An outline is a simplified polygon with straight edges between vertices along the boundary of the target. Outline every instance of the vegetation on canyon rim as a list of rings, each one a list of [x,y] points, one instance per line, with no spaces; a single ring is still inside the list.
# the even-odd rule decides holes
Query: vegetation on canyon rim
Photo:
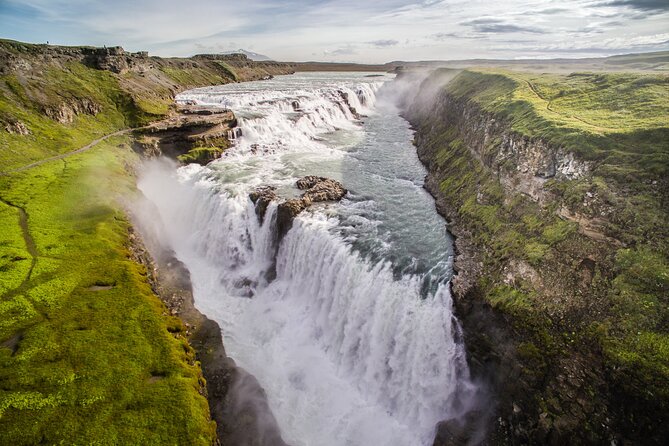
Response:
[[[534,396],[538,409],[552,423],[563,416],[568,403],[549,381],[561,372],[564,356],[584,355],[599,377],[582,382],[586,397],[595,407],[602,391],[623,399],[618,401],[631,438],[660,438],[659,423],[668,414],[669,388],[669,277],[668,212],[669,128],[665,119],[669,114],[669,78],[666,74],[576,73],[569,75],[533,74],[486,69],[461,71],[443,90],[451,104],[470,104],[492,120],[502,120],[513,134],[563,148],[590,163],[591,173],[576,179],[548,179],[543,187],[551,196],[542,204],[522,193],[512,193],[500,183],[500,172],[513,172],[517,166],[502,164],[497,171],[489,166],[503,142],[498,138],[487,142],[480,159],[474,156],[463,140],[463,135],[454,122],[447,122],[440,110],[419,122],[418,132],[440,179],[440,192],[460,219],[469,227],[468,235],[478,247],[484,266],[477,287],[492,307],[504,314],[520,341],[515,345],[527,380],[543,390]],[[598,418],[588,415],[585,430],[599,431]],[[508,268],[509,264],[527,266],[510,281]],[[572,409],[576,419],[591,407]]]
[[[123,139],[115,139],[87,152],[0,179],[2,187],[1,234],[3,270],[0,337],[5,342],[0,350],[0,381],[2,385],[0,412],[0,444],[34,444],[64,440],[84,444],[97,442],[147,444],[211,444],[215,427],[210,420],[206,399],[201,394],[203,381],[192,350],[183,336],[181,322],[168,314],[147,283],[145,268],[132,261],[127,244],[128,222],[114,199],[134,185],[123,164],[132,162],[132,153]],[[27,214],[27,230],[35,246],[28,250],[22,236],[18,206]]]

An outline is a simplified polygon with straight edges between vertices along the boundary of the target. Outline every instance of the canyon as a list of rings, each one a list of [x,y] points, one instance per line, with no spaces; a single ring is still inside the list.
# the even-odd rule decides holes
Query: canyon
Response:
[[[112,411],[141,410],[158,421],[154,409],[199,422],[188,434],[160,421],[157,435],[177,436],[190,444],[435,444],[661,444],[667,433],[666,337],[667,247],[666,78],[664,74],[599,73],[547,74],[452,68],[422,70],[396,69],[398,76],[345,73],[291,73],[300,65],[251,61],[240,55],[163,59],[115,48],[55,47],[3,42],[1,102],[4,217],[7,225],[4,272],[10,273],[2,296],[14,300],[2,338],[6,364],[57,357],[56,380],[34,382],[3,371],[9,394],[2,407],[5,441],[16,440],[25,410],[68,420],[81,414],[66,408],[98,404]],[[124,394],[119,407],[93,387],[99,399],[84,402],[72,393],[82,372],[64,353],[52,354],[34,339],[45,314],[64,325],[56,332],[65,339],[97,331],[41,295],[45,286],[64,289],[47,271],[60,261],[62,240],[78,240],[66,220],[43,218],[59,214],[48,195],[24,190],[53,191],[110,258],[130,273],[79,264],[87,245],[71,245],[72,284],[61,298],[80,305],[108,292],[119,301],[141,295],[138,305],[150,314],[152,335],[171,359],[154,359],[125,386],[151,392],[164,382],[188,382],[170,408]],[[126,332],[101,356],[142,343],[147,336],[133,331],[147,322],[125,321]],[[37,438],[58,439],[63,433],[44,422],[19,445]],[[21,245],[24,234],[36,234],[28,253]],[[101,139],[82,152],[75,150],[96,137]],[[22,266],[29,257],[35,260],[26,276]],[[125,318],[127,307],[106,311]],[[113,334],[116,322],[96,329]],[[72,187],[85,193],[72,203]],[[625,109],[614,98],[625,93]]]

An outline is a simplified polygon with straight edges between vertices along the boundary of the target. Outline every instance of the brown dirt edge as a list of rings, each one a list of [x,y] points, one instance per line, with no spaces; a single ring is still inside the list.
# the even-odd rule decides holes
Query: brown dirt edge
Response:
[[[131,227],[129,233],[129,246],[133,259],[146,267],[148,280],[153,290],[166,306],[169,314],[180,318],[186,330],[185,334],[199,361],[206,382],[202,391],[208,400],[211,417],[217,424],[217,435],[216,446],[287,446],[281,437],[280,431],[269,407],[265,392],[255,377],[236,365],[233,359],[227,356],[223,343],[221,329],[218,323],[208,318],[195,307],[189,271],[171,250],[151,245],[149,250],[138,231]]]

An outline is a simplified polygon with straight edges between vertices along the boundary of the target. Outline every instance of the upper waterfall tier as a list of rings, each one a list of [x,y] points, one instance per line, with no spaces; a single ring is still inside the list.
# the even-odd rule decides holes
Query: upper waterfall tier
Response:
[[[239,134],[234,134],[236,148],[228,154],[263,154],[272,153],[278,150],[296,150],[317,148],[324,135],[343,129],[352,129],[361,116],[372,111],[375,103],[375,92],[383,83],[382,82],[362,82],[353,85],[344,82],[321,86],[320,88],[306,88],[302,85],[297,85],[281,90],[259,90],[245,85],[237,90],[221,92],[217,87],[204,88],[183,93],[177,96],[177,102],[225,108],[233,110],[238,119]]]

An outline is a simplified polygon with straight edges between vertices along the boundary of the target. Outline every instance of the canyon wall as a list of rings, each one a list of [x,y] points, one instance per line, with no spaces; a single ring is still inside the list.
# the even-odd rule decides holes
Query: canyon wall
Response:
[[[425,183],[456,239],[457,256],[452,287],[457,314],[463,326],[470,365],[476,377],[489,385],[494,410],[489,415],[488,443],[497,444],[598,444],[609,443],[660,444],[667,438],[666,359],[654,362],[661,343],[653,353],[638,347],[633,356],[622,353],[621,343],[635,344],[643,330],[662,337],[666,332],[662,307],[639,309],[625,302],[629,268],[644,269],[635,260],[646,252],[665,263],[666,247],[650,238],[631,238],[629,234],[650,233],[641,223],[624,221],[618,216],[629,211],[628,197],[648,199],[663,216],[662,203],[666,198],[666,186],[660,176],[630,180],[644,185],[628,189],[606,173],[604,166],[614,161],[576,154],[569,144],[557,142],[549,132],[529,134],[519,125],[536,116],[523,109],[523,115],[493,108],[502,100],[519,107],[513,100],[520,82],[504,75],[467,71],[440,70],[431,74],[402,99],[404,113],[416,129],[415,143],[421,160],[429,170]],[[650,273],[649,288],[642,292],[664,301],[667,284],[661,273]],[[655,313],[655,320],[633,324],[632,334],[621,327],[635,315]],[[442,432],[441,438],[463,438],[463,432]],[[410,83],[412,74],[406,74],[398,82]],[[653,229],[666,231],[661,224]]]

